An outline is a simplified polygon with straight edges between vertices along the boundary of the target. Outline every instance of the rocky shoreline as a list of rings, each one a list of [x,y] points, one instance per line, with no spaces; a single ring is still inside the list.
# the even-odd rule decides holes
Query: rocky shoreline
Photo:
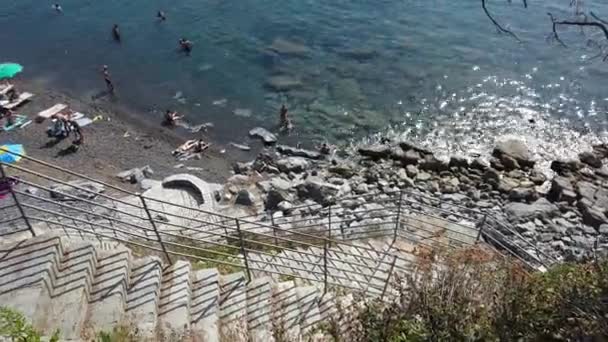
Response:
[[[608,254],[608,168],[605,164],[608,157],[608,145],[596,145],[592,151],[580,153],[578,160],[556,160],[551,163],[552,174],[544,174],[535,168],[536,162],[523,141],[511,139],[497,143],[489,163],[479,159],[470,160],[455,155],[448,160],[439,159],[429,150],[409,142],[395,142],[386,140],[382,143],[359,147],[357,155],[325,155],[312,151],[282,145],[262,151],[253,162],[234,164],[235,175],[229,178],[222,190],[216,196],[230,214],[239,216],[248,215],[275,222],[287,217],[312,217],[311,207],[317,206],[315,214],[326,215],[326,207],[340,200],[339,212],[332,212],[344,222],[369,220],[369,217],[358,217],[356,212],[363,209],[373,210],[374,206],[403,189],[410,206],[421,204],[444,210],[438,214],[472,227],[489,215],[497,224],[489,223],[499,233],[483,232],[482,238],[499,247],[514,245],[539,259],[580,261]]]

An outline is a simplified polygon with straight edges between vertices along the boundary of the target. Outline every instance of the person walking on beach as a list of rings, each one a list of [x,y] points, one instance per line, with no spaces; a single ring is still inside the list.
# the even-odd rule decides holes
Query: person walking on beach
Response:
[[[166,17],[164,12],[159,10],[157,14],[157,17],[161,22],[166,20]]]
[[[62,7],[58,4],[56,3],[51,7],[58,13],[62,13],[63,11]]]
[[[110,76],[107,65],[104,65],[102,71],[105,83],[106,83],[106,86],[109,93],[112,94],[114,93],[114,87],[112,82]]]
[[[119,42],[121,41],[121,37],[119,28],[117,24],[114,24],[112,30],[112,34],[115,41]]]
[[[75,135],[75,139],[72,144],[72,145],[74,149],[78,149],[80,145],[84,144],[84,139],[80,125],[75,121],[73,120],[69,120],[68,123],[70,127],[70,129]]]

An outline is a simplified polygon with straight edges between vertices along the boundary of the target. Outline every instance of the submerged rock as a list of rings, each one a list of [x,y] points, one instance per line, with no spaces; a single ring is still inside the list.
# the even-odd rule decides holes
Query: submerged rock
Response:
[[[250,109],[242,108],[238,108],[233,111],[233,113],[234,115],[242,117],[251,117],[252,115],[252,110]]]
[[[287,91],[298,88],[302,86],[302,82],[298,79],[294,77],[286,75],[278,75],[269,77],[266,81],[266,85],[270,88],[276,91]]]
[[[270,46],[268,46],[268,50],[281,55],[291,56],[304,57],[308,55],[311,50],[306,46],[302,44],[294,42],[281,38],[276,38]]]

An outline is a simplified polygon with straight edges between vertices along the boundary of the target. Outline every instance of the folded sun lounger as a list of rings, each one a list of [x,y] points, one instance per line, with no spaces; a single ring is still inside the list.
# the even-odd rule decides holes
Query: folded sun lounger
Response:
[[[1,89],[0,90],[0,95],[4,95],[10,91],[10,90],[14,88],[14,86],[10,84],[5,86]]]
[[[49,108],[38,113],[38,114],[36,119],[39,121],[43,121],[59,113],[67,108],[67,105],[59,103]]]
[[[27,101],[34,96],[34,94],[25,92],[22,92],[16,100],[11,102],[7,101],[4,101],[0,102],[0,103],[4,108],[11,109],[15,108],[23,103]]]

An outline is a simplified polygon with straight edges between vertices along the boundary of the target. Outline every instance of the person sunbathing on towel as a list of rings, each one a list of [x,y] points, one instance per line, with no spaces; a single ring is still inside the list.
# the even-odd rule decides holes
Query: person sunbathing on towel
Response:
[[[200,153],[205,150],[208,146],[209,145],[205,143],[203,139],[192,139],[194,140],[189,140],[187,141],[171,153],[176,156],[184,155],[188,153]]]

